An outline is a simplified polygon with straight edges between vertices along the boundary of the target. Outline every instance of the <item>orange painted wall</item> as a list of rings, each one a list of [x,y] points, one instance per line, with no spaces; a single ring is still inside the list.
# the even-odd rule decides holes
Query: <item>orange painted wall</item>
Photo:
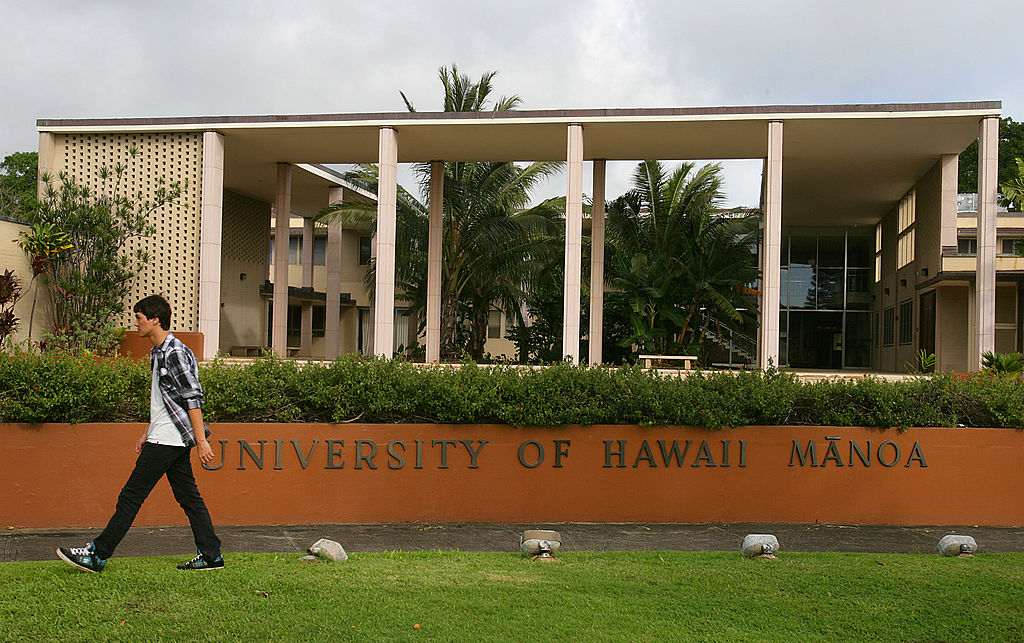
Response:
[[[128,330],[120,341],[118,351],[118,355],[128,357],[136,361],[149,360],[152,344],[150,340],[139,336],[138,331]],[[203,360],[204,334],[197,332],[173,331],[174,335],[192,350],[198,362]]]
[[[220,460],[221,440],[226,440],[224,465],[214,471],[203,470],[192,455],[198,481],[216,524],[374,523],[379,522],[748,522],[985,525],[1024,526],[1024,468],[1021,464],[1024,434],[1017,430],[922,428],[901,433],[859,428],[811,427],[745,427],[714,432],[688,427],[646,429],[622,426],[515,429],[505,426],[260,424],[212,424],[214,450]],[[0,425],[0,525],[18,527],[96,527],[104,525],[134,462],[133,444],[144,424]],[[136,525],[187,524],[163,480],[140,512]],[[690,444],[681,466],[665,466],[657,440]],[[440,440],[489,441],[480,449],[475,469],[465,445],[448,446],[447,468],[442,468]],[[532,469],[519,463],[519,448],[530,439],[543,445],[546,457]],[[815,439],[818,468],[792,460],[794,439],[804,448]],[[621,468],[617,456],[605,467],[605,440],[627,440]],[[878,462],[878,446],[892,441],[902,453],[893,467]],[[265,440],[262,471],[247,453],[240,470],[240,440],[246,441],[258,455],[260,439]],[[871,466],[866,468],[858,457],[850,466],[851,440],[863,450],[872,442]],[[390,441],[405,442],[404,467],[387,454]],[[569,440],[568,453],[556,469],[554,440]],[[375,469],[355,455],[358,439],[366,456],[376,443]],[[539,455],[535,444],[524,447],[524,461],[534,465]],[[294,438],[310,459],[304,471],[292,442]],[[340,452],[328,470],[327,439]],[[416,468],[415,441],[422,440],[422,468]],[[895,445],[882,448],[885,461],[895,459]],[[723,440],[729,440],[729,465],[724,467]],[[827,462],[829,437],[840,438]],[[909,459],[917,442],[921,458]],[[650,448],[650,459],[641,449],[644,439]],[[746,444],[741,467],[740,441]],[[275,440],[281,440],[280,463]]]

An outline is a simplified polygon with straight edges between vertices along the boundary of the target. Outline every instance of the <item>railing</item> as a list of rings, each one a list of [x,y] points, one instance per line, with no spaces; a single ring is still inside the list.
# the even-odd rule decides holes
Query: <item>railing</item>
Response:
[[[744,367],[755,362],[757,353],[757,339],[752,337],[733,327],[727,322],[720,322],[709,324],[705,339],[712,341],[721,353],[712,356],[711,362],[715,365],[731,367]],[[707,321],[707,313],[702,311],[697,314],[697,323],[703,326]]]

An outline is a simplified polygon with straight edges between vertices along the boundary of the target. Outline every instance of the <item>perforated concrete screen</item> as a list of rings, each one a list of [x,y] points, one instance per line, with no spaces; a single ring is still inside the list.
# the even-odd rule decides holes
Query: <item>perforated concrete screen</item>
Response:
[[[126,311],[121,322],[125,327],[132,327],[131,304],[148,294],[159,293],[168,298],[173,308],[172,328],[182,331],[198,331],[199,238],[202,150],[202,133],[98,134],[70,134],[59,136],[55,142],[55,170],[67,172],[94,192],[114,190],[114,181],[101,181],[100,170],[104,167],[112,168],[119,163],[127,167],[119,191],[126,194],[142,193],[144,199],[151,198],[161,176],[167,184],[179,181],[186,188],[181,199],[152,213],[149,218],[156,231],[151,237],[129,241],[127,251],[133,253],[141,247],[149,254],[149,262],[134,282],[126,300]],[[133,145],[138,152],[134,157],[128,153]]]
[[[257,264],[266,264],[268,260],[270,229],[270,215],[271,207],[269,203],[225,190],[223,204],[222,253],[224,259]]]

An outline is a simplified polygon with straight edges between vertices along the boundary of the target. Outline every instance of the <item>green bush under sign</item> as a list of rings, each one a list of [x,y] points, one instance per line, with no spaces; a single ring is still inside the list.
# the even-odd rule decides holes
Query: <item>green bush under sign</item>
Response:
[[[557,365],[535,370],[503,366],[419,367],[400,360],[381,360],[346,356],[328,364],[299,367],[293,362],[270,357],[241,366],[215,361],[201,365],[201,379],[206,393],[204,416],[211,422],[321,422],[495,424],[556,427],[573,424],[690,425],[713,428],[748,425],[799,425],[893,427],[930,426],[977,426],[1024,428],[1024,380],[1021,376],[984,373],[966,377],[941,374],[898,381],[868,378],[802,383],[786,372],[699,373],[681,377],[661,375],[634,367],[594,368]],[[0,358],[0,423],[147,421],[150,386],[148,364],[119,359],[27,354]]]

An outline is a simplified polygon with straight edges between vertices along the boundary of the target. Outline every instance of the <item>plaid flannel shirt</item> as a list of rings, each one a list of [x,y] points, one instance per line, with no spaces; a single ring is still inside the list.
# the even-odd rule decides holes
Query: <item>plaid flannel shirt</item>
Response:
[[[165,407],[171,419],[179,431],[186,447],[196,446],[194,431],[188,415],[188,409],[202,408],[203,392],[198,376],[198,366],[193,352],[170,332],[162,344],[151,349],[151,372],[155,366],[159,379],[159,387]],[[211,435],[208,427],[204,424],[205,436]]]

